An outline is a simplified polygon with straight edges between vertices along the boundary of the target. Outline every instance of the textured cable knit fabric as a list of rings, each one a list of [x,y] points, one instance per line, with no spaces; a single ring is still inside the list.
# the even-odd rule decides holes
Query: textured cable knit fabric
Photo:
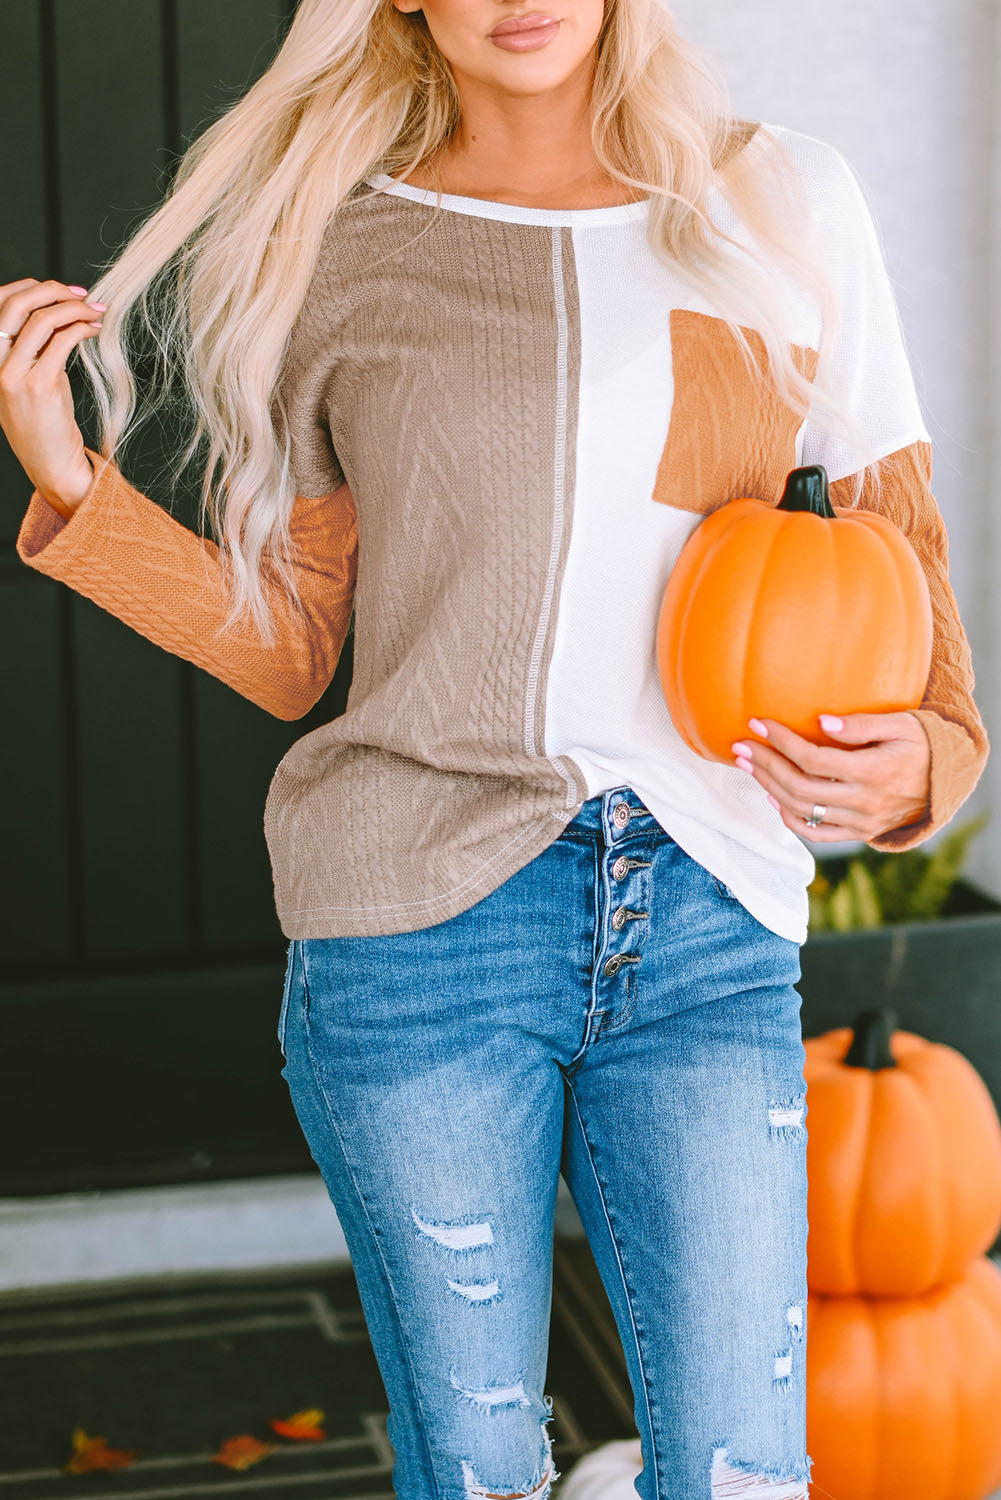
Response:
[[[667,829],[770,928],[803,942],[815,858],[741,769],[701,760],[676,735],[654,675],[655,605],[681,545],[702,517],[738,493],[778,499],[787,470],[800,462],[825,462],[836,504],[850,498],[851,453],[750,384],[730,329],[645,247],[646,202],[597,209],[540,210],[425,192],[375,173],[332,218],[291,343],[282,386],[297,494],[292,526],[305,618],[274,598],[278,644],[265,649],[250,626],[218,635],[226,609],[216,544],[187,530],[93,450],[94,483],[68,523],[33,492],[17,538],[18,555],[285,720],[304,715],[330,682],[354,611],[355,667],[345,714],[298,739],[276,768],[263,813],[279,919],[287,938],[396,933],[446,920],[489,893],[555,838],[589,794],[628,782]],[[799,133],[767,125],[798,158],[831,247],[831,264],[848,306],[841,351],[845,388],[883,459],[880,506],[909,536],[929,581],[935,617],[934,662],[919,717],[931,745],[931,802],[923,819],[869,840],[875,848],[902,849],[921,843],[953,816],[981,775],[989,745],[974,699],[970,651],[948,580],[947,537],[931,489],[931,455],[873,226],[853,175],[835,148]],[[812,377],[818,333],[804,301],[797,354]],[[720,201],[718,223],[739,233]]]

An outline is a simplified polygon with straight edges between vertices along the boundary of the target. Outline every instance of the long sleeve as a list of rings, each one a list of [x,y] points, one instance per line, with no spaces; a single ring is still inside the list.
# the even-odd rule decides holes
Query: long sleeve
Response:
[[[973,696],[974,678],[970,649],[949,578],[947,532],[932,490],[932,445],[920,408],[894,294],[874,220],[858,180],[840,153],[829,147],[834,169],[826,199],[825,237],[843,309],[834,362],[834,377],[880,458],[881,494],[870,484],[864,488],[857,505],[884,513],[907,536],[921,564],[931,595],[934,625],[931,670],[921,704],[914,712],[927,734],[931,752],[930,797],[922,818],[880,833],[864,842],[881,851],[902,851],[924,842],[952,818],[974,789],[990,753],[986,730]],[[802,432],[801,464],[822,463],[827,470],[834,504],[851,505],[856,464],[852,449],[844,441],[812,426],[808,418]]]
[[[920,560],[929,588],[933,613],[932,666],[920,707],[913,711],[927,733],[931,755],[929,804],[922,819],[884,832],[865,841],[877,850],[898,851],[921,844],[951,819],[972,792],[983,771],[989,752],[988,736],[973,696],[974,678],[970,649],[949,579],[947,533],[931,489],[932,450],[929,442],[917,441],[881,460],[882,494],[878,507],[906,534]],[[836,505],[850,503],[849,480],[831,485],[831,498]],[[870,492],[863,491],[859,508],[877,509]]]
[[[194,533],[127,481],[115,464],[87,448],[96,473],[90,488],[69,521],[62,517],[34,490],[15,541],[18,554],[27,565],[63,582],[168,651],[204,669],[276,717],[289,720],[303,716],[331,681],[350,624],[357,564],[357,521],[351,490],[344,482],[314,498],[298,494],[289,526],[297,555],[296,576],[306,616],[297,615],[276,588],[267,589],[275,626],[275,645],[265,647],[251,621],[218,634],[228,609],[217,544]],[[327,469],[328,481],[341,478],[338,467]]]

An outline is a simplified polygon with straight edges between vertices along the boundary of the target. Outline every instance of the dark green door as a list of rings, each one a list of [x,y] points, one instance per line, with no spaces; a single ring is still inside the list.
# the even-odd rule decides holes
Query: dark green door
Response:
[[[261,815],[270,774],[292,740],[343,711],[351,670],[350,637],[331,688],[306,718],[291,724],[275,719],[208,675],[155,647],[94,604],[22,564],[12,545],[32,486],[0,437],[2,556],[4,853],[2,1019],[4,1142],[0,1195],[279,1172],[311,1167],[285,1089],[275,1034],[286,946],[274,913]],[[162,199],[181,150],[267,68],[285,33],[294,0],[4,0],[0,24],[5,77],[0,96],[3,147],[0,283],[27,275],[88,285],[133,229]],[[169,484],[156,420],[143,426],[121,466],[129,479],[153,498],[167,504]],[[174,513],[195,527],[197,479],[192,465]],[[72,378],[85,439],[97,444],[79,373]]]

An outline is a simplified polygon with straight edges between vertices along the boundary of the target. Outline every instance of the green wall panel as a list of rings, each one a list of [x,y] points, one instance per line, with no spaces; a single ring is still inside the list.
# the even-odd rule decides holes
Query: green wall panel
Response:
[[[279,1170],[306,1160],[281,1092],[261,1093],[280,1065],[273,1037],[286,946],[276,916],[261,817],[273,769],[295,739],[344,710],[353,665],[350,636],[333,684],[307,717],[292,724],[274,719],[204,672],[162,651],[90,601],[24,567],[12,546],[32,487],[8,445],[0,440],[0,618],[6,734],[0,767],[5,787],[1,1023],[18,1044],[2,1053],[0,1084],[11,1121],[35,1119],[34,1072],[22,1065],[26,1053],[49,1057],[72,1109],[53,1112],[49,1135],[24,1131],[9,1192],[34,1192],[113,1183],[170,1180],[204,1171],[208,1159],[232,1175]],[[0,10],[2,170],[5,212],[0,221],[0,282],[24,276],[91,283],[162,200],[186,144],[241,97],[274,57],[294,6],[287,0],[4,0]],[[197,526],[200,477],[195,462],[172,492],[167,461],[189,435],[181,413],[161,411],[135,430],[119,460],[127,478],[186,525]],[[239,966],[250,965],[260,992],[230,1064],[195,1066],[191,1015],[214,1053],[241,1020]],[[88,387],[75,364],[69,374],[85,439],[96,444]],[[165,1124],[123,1157],[140,1103]],[[197,1134],[171,1122],[179,1096],[200,1099]]]
[[[0,639],[5,643],[0,681],[5,731],[0,738],[0,784],[4,789],[0,834],[5,879],[2,900],[5,961],[61,960],[72,952],[79,890],[70,884],[66,830],[70,820],[69,783],[66,773],[65,736],[66,697],[59,690],[63,660],[62,601],[57,583],[35,576],[16,559],[20,571],[0,581]]]
[[[4,78],[0,92],[0,139],[3,149],[0,171],[4,203],[0,221],[0,283],[29,276],[40,279],[52,274],[47,224],[43,70],[41,59],[42,40],[37,0],[3,0],[0,16],[0,33],[3,39]],[[0,439],[0,496],[9,497],[0,507],[0,547],[11,548],[20,516],[32,488],[6,442]]]

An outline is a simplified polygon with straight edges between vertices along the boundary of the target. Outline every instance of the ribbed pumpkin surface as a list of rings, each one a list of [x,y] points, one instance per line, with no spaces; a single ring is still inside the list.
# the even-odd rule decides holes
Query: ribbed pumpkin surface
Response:
[[[834,506],[834,519],[804,511],[785,511],[756,498],[737,498],[707,516],[689,536],[669,576],[657,622],[657,655],[664,695],[673,721],[685,743],[704,757],[733,763],[732,742],[746,735],[750,716],[771,717],[818,744],[834,743],[818,726],[818,713],[896,712],[920,705],[930,669],[933,629],[931,601],[922,567],[906,536],[881,514]]]
[[[984,1500],[1001,1486],[1001,1271],[988,1257],[974,1258],[962,1277],[916,1299],[828,1298],[810,1293],[807,1310],[807,1446],[813,1462],[811,1494],[843,1500]]]
[[[807,1084],[808,1280],[811,1289],[828,1294],[860,1293],[900,1298],[923,1292],[961,1274],[971,1257],[987,1251],[1001,1227],[1001,1125],[988,1088],[972,1064],[959,1051],[904,1030],[893,1030],[889,1048],[896,1066],[874,1068],[844,1065],[854,1029],[844,1026],[805,1040],[804,1076]]]

